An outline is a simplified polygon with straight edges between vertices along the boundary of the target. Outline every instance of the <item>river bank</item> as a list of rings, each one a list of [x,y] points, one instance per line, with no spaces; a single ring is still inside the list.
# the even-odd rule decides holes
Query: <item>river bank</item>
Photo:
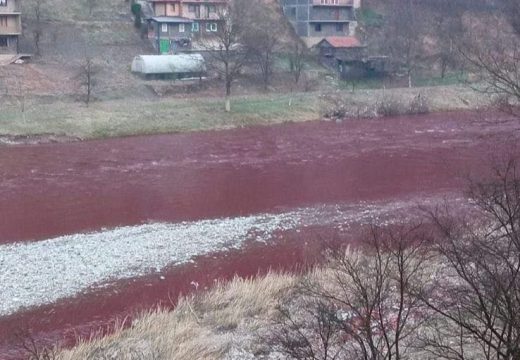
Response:
[[[374,223],[384,225],[389,218],[417,214],[418,205],[434,206],[448,199],[464,202],[462,192],[467,174],[481,174],[490,158],[518,143],[520,123],[513,118],[490,112],[453,112],[377,119],[313,122],[249,127],[231,130],[131,137],[58,144],[3,146],[0,161],[0,202],[10,205],[0,208],[0,264],[11,264],[0,282],[4,295],[0,321],[0,358],[19,359],[19,340],[11,336],[25,330],[41,345],[51,345],[101,331],[118,319],[132,317],[135,312],[173,303],[179,295],[237,276],[249,277],[272,269],[291,270],[312,262],[324,244],[339,234],[344,241],[355,242],[360,229]]]
[[[0,144],[29,144],[63,142],[140,135],[228,129],[258,125],[269,125],[287,122],[300,122],[321,119],[330,106],[329,98],[338,96],[342,98],[350,116],[378,116],[375,112],[378,103],[386,99],[408,104],[415,96],[419,95],[428,102],[428,110],[432,112],[466,110],[485,108],[491,104],[490,97],[463,86],[439,86],[435,87],[406,88],[382,90],[330,91],[302,93],[290,93],[243,96],[233,97],[232,112],[225,112],[222,98],[161,98],[156,100],[133,98],[93,102],[88,107],[83,103],[57,100],[42,102],[25,98],[20,104],[3,105],[0,115]]]

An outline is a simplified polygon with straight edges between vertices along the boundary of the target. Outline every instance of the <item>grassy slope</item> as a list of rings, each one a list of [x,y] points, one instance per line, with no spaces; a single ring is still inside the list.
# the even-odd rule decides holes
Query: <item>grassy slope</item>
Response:
[[[82,139],[89,139],[120,136],[233,128],[252,125],[265,125],[286,122],[296,122],[320,119],[320,109],[325,105],[322,99],[329,95],[319,93],[295,93],[291,94],[276,94],[235,97],[231,114],[223,110],[222,100],[217,98],[181,99],[170,98],[153,101],[145,100],[116,100],[92,103],[89,108],[80,103],[60,102],[26,105],[25,113],[21,113],[19,106],[4,107],[0,113],[0,134],[10,136],[32,136],[51,134]],[[407,102],[420,93],[429,99],[432,111],[447,111],[477,108],[484,105],[489,101],[485,96],[475,93],[467,87],[441,87],[385,90],[360,90],[353,93],[348,91],[337,92],[349,106],[352,114],[371,108],[384,97],[390,96]]]
[[[89,342],[83,343],[73,349],[62,352],[57,359],[61,360],[114,359],[167,359],[171,360],[200,359],[218,359],[227,358],[246,359],[243,352],[251,354],[262,352],[262,345],[251,338],[261,332],[276,314],[276,307],[284,295],[294,287],[298,278],[290,275],[268,274],[267,276],[253,280],[236,279],[226,284],[220,284],[208,292],[192,298],[182,300],[172,312],[157,310],[141,316],[130,329],[116,331],[113,335]]]

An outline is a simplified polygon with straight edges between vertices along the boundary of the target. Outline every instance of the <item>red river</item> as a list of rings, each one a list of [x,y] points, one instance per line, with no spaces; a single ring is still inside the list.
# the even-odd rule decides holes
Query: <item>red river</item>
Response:
[[[334,204],[356,204],[362,212],[364,203],[386,203],[410,198],[414,204],[427,197],[441,198],[461,194],[468,174],[482,174],[496,154],[514,151],[520,132],[520,123],[504,116],[466,112],[367,120],[348,120],[341,122],[314,122],[197,133],[148,136],[59,144],[0,146],[0,244],[21,243],[28,244],[61,236],[150,223],[179,223],[185,221],[242,217],[263,213],[284,213],[294,209]],[[198,256],[192,262],[163,269],[161,278],[153,274],[119,281],[50,303],[23,309],[0,318],[0,359],[20,359],[18,332],[30,334],[42,345],[61,341],[67,345],[77,335],[102,330],[115,319],[158,304],[170,304],[170,299],[193,290],[193,281],[207,287],[218,279],[227,279],[235,275],[250,276],[272,269],[292,270],[317,260],[323,239],[333,237],[331,229],[315,224],[313,229],[287,231],[266,243],[249,242],[240,248]],[[351,223],[350,241],[355,239],[361,228]]]

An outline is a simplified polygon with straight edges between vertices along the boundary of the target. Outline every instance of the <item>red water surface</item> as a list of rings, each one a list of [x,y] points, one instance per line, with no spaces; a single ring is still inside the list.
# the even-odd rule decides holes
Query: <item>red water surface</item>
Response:
[[[465,183],[463,176],[470,172],[481,173],[487,167],[490,154],[518,140],[520,123],[494,114],[450,113],[413,117],[402,117],[374,120],[350,120],[339,123],[317,122],[199,133],[138,137],[64,144],[0,147],[0,243],[19,241],[35,241],[61,235],[117,226],[159,221],[172,222],[253,214],[261,212],[279,212],[296,207],[373,200],[397,199],[415,194],[440,195],[460,191]],[[238,275],[251,276],[270,268],[291,270],[303,264],[316,262],[322,238],[315,233],[287,234],[287,240],[266,245],[252,244],[245,249],[196,259],[195,263],[170,269],[162,281],[157,275],[122,282],[88,295],[33,309],[0,319],[0,358],[15,358],[13,332],[28,329],[38,340],[70,339],[75,332],[82,334],[104,326],[118,316],[124,316],[138,309],[169,303],[169,299],[193,289],[192,280],[207,286],[217,279]],[[301,239],[308,237],[307,246]]]
[[[76,143],[4,147],[0,148],[0,242],[35,240],[84,231],[154,221],[178,221],[244,215],[311,204],[365,200],[377,200],[412,193],[459,187],[460,183],[456,177],[482,160],[482,155],[518,127],[518,123],[493,121],[473,113],[451,113],[416,117],[404,117],[376,120],[353,120],[340,123],[318,122],[200,133],[138,137]]]

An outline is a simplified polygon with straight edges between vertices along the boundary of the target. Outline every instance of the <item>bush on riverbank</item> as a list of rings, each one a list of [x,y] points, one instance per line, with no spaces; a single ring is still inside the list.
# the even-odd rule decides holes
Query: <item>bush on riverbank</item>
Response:
[[[431,110],[430,100],[425,95],[420,92],[416,93],[383,92],[379,100],[370,102],[362,101],[357,101],[353,98],[347,97],[342,93],[335,93],[322,95],[322,116],[327,119],[336,120],[350,118],[371,118],[428,114]],[[448,107],[441,110],[449,110],[452,108]]]

